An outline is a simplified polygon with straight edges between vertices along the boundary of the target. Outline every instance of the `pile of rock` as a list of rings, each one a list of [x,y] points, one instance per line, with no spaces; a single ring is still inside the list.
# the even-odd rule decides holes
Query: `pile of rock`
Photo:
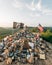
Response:
[[[11,64],[12,62],[14,62],[14,61],[22,62],[22,63],[25,63],[25,62],[32,63],[34,61],[38,59],[46,59],[45,55],[46,56],[46,52],[47,50],[46,50],[46,47],[48,49],[48,48],[45,42],[40,37],[39,38],[37,42],[36,35],[32,34],[31,32],[27,31],[20,32],[17,34],[17,33],[13,36],[12,35],[7,36],[2,40],[2,42],[0,43],[0,61],[5,61],[6,64]],[[37,43],[38,42],[38,43]]]

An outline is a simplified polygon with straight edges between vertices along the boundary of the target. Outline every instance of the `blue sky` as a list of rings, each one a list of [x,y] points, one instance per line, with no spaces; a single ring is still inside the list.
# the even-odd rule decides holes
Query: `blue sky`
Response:
[[[26,25],[33,26],[37,26],[39,23],[43,25],[44,26],[52,26],[52,0],[0,0],[0,27],[12,27],[12,25],[13,21],[18,22],[22,22],[26,24]]]

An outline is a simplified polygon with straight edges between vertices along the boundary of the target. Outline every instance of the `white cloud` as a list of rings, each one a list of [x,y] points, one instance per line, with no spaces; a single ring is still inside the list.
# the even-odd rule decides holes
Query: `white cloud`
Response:
[[[33,11],[40,10],[42,9],[41,0],[38,0],[40,1],[36,4],[34,1],[34,0],[29,4],[26,4],[26,7],[29,9]]]
[[[48,15],[52,15],[52,10],[48,9],[43,9],[42,12],[43,14]]]
[[[22,9],[24,7],[24,3],[23,3],[19,0],[14,0],[12,3],[12,4],[15,8]]]
[[[37,17],[42,16],[38,13],[34,13],[36,14],[31,13],[30,16],[33,17]]]
[[[37,10],[40,10],[40,12],[42,8],[41,1],[42,0],[39,0],[39,1],[36,5]]]
[[[31,10],[34,11],[35,11],[35,5],[34,0],[29,4],[26,4],[26,7]]]
[[[32,16],[36,16],[47,15],[52,15],[52,10],[51,10],[47,8],[43,7],[42,2],[42,0],[38,0],[37,4],[36,2],[35,4],[35,0],[32,0],[32,2],[27,4],[28,3],[23,3],[22,1],[18,0],[13,0],[13,1],[12,5],[16,8],[21,9],[25,8],[30,11],[31,11]]]
[[[48,9],[49,8],[44,8],[42,5],[42,0],[38,0],[38,1],[37,5],[34,1],[34,0],[29,4],[26,4],[26,7],[30,10],[36,14],[32,14],[32,16],[36,16],[45,15],[52,15],[52,10]]]

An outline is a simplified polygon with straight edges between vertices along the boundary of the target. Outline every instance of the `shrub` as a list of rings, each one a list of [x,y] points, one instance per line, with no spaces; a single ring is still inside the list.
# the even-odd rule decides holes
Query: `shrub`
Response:
[[[45,40],[51,43],[52,43],[52,31],[51,33],[48,29],[46,32],[41,33],[41,37]]]

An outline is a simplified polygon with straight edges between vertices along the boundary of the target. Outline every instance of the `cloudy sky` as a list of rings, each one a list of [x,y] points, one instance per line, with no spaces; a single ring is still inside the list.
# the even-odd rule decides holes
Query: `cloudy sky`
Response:
[[[20,22],[22,22],[26,24],[27,25],[32,26],[36,26],[40,23],[41,24],[44,26],[52,26],[52,0],[0,0],[0,27],[12,27],[12,25],[13,21]]]

